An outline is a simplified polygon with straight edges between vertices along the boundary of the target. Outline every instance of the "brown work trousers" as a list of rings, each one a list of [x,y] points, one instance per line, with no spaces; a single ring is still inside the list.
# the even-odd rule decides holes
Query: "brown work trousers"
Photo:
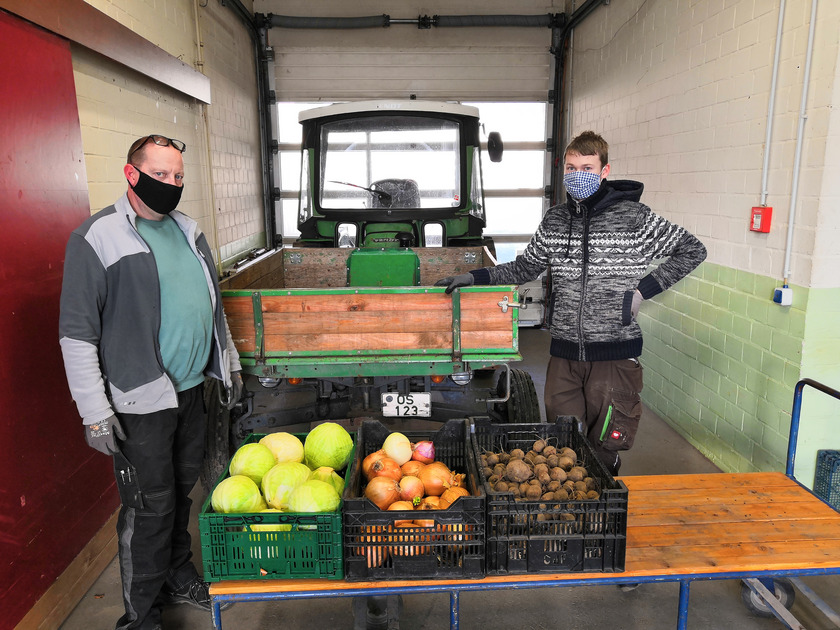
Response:
[[[544,396],[547,421],[553,423],[558,416],[576,416],[582,425],[582,431],[610,472],[616,475],[621,462],[618,452],[632,447],[638,427],[642,409],[640,394],[643,386],[643,368],[636,359],[609,361],[587,362],[567,360],[552,356],[548,363]]]

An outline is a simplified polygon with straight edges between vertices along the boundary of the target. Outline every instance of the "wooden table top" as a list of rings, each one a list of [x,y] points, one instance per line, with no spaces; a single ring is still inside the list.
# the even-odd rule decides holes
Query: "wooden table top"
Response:
[[[441,586],[574,580],[625,577],[669,576],[823,569],[840,571],[840,514],[782,473],[714,473],[704,474],[657,475],[620,477],[629,490],[626,558],[624,573],[534,573],[486,577],[482,579],[357,581],[317,579],[297,580],[235,580],[212,583],[210,594],[281,593],[312,591],[338,591],[371,588],[416,586],[433,584]]]

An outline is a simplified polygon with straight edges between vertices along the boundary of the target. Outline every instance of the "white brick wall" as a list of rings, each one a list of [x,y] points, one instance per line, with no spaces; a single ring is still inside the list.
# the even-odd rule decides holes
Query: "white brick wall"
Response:
[[[207,109],[211,139],[212,171],[220,255],[223,262],[250,248],[265,245],[265,233],[261,194],[262,189],[259,123],[257,103],[256,72],[252,41],[246,29],[229,10],[218,3],[209,3],[200,13],[200,27],[203,44],[205,71],[211,81],[213,103]]]
[[[792,171],[811,4],[809,0],[787,0],[773,130],[767,204],[774,207],[772,232],[759,235],[748,230],[750,208],[760,202],[766,119],[779,4],[768,0],[628,0],[598,7],[574,32],[571,83],[571,135],[592,127],[611,143],[612,178],[638,179],[646,184],[643,200],[665,216],[688,227],[708,245],[709,261],[772,277],[782,277],[790,199]],[[840,286],[836,271],[838,248],[836,211],[839,189],[837,137],[840,130],[840,112],[836,112],[840,23],[840,2],[821,2],[819,7],[796,216],[791,282],[806,286]]]
[[[172,55],[195,67],[198,53],[196,44],[197,40],[194,6],[194,0],[84,0],[93,6]]]
[[[188,146],[184,154],[185,170],[185,190],[179,208],[197,220],[213,242],[212,218],[207,200],[206,150],[204,128],[200,106],[192,99],[123,68],[79,47],[73,47],[74,74],[88,177],[91,210],[95,212],[111,204],[126,191],[126,183],[123,172],[127,152],[134,139],[152,133],[158,133],[184,141]]]
[[[212,106],[204,106],[191,98],[77,46],[73,48],[74,69],[92,212],[104,208],[126,191],[122,170],[128,148],[135,138],[151,133],[159,133],[185,141],[185,191],[179,209],[197,220],[216,254],[217,262],[236,256],[265,240],[261,204],[261,172],[253,47],[247,32],[230,9],[212,1],[197,14],[194,0],[88,0],[90,4],[155,44],[203,72],[211,79]]]

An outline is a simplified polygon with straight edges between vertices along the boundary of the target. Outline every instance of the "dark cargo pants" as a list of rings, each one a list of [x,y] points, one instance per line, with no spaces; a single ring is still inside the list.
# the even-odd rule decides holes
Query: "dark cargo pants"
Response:
[[[547,421],[552,422],[559,416],[576,416],[583,424],[583,432],[599,457],[613,474],[617,473],[621,463],[618,452],[632,447],[638,427],[642,409],[640,394],[643,386],[643,368],[637,360],[631,359],[612,361],[584,362],[567,360],[551,356],[547,367],[545,391],[544,397]]]
[[[114,456],[114,469],[122,504],[117,525],[120,565],[125,613],[116,624],[116,630],[152,629],[161,624],[161,606],[158,600],[162,587],[175,590],[191,582],[198,574],[191,560],[191,538],[187,530],[191,504],[189,495],[199,476],[203,458],[206,427],[206,414],[203,397],[203,385],[178,393],[178,408],[147,414],[118,414],[127,438],[120,443],[121,452]]]

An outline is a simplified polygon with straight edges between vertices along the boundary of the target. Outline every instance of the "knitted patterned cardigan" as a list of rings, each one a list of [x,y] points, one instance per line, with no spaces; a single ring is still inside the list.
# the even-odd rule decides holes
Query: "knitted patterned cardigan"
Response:
[[[596,193],[579,202],[569,197],[567,202],[550,208],[524,252],[511,262],[471,271],[476,284],[521,284],[534,279],[545,269],[549,269],[551,282],[550,311],[551,356],[586,362],[637,358],[642,352],[642,331],[630,312],[634,290],[638,289],[647,300],[667,289],[688,274],[706,258],[706,249],[698,239],[681,227],[665,220],[639,201],[643,188],[641,183],[628,180],[604,181]],[[660,259],[666,260],[648,271],[652,262]]]

